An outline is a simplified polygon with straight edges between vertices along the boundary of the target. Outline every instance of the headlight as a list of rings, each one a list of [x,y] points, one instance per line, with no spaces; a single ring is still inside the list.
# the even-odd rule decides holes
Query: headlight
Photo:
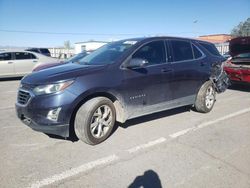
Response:
[[[35,95],[50,94],[55,93],[61,91],[62,91],[72,84],[75,81],[71,80],[69,81],[67,81],[59,83],[54,84],[42,85],[38,86],[33,89],[33,91]]]

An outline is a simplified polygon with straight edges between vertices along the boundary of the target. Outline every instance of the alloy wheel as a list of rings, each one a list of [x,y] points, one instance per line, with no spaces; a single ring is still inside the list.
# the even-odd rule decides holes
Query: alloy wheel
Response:
[[[207,88],[205,100],[205,104],[208,109],[211,109],[212,108],[215,101],[215,91],[213,87],[211,86],[210,86]]]
[[[93,137],[98,138],[98,139],[103,137],[106,135],[112,124],[113,116],[111,108],[107,105],[103,105],[99,107],[98,107],[94,113],[91,119],[90,131]]]

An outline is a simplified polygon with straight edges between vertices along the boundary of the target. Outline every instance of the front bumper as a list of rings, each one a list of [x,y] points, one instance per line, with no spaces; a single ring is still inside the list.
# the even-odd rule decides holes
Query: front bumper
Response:
[[[62,125],[60,124],[39,124],[37,123],[33,120],[27,116],[26,115],[25,110],[17,104],[16,105],[16,109],[17,117],[26,125],[27,125],[34,130],[37,131],[49,134],[52,134],[64,137],[68,137],[69,135],[69,124]]]
[[[64,137],[69,137],[69,128],[71,117],[73,110],[72,104],[76,97],[75,95],[68,91],[64,91],[64,92],[56,94],[50,95],[34,96],[31,92],[31,97],[29,101],[24,105],[17,102],[15,106],[16,108],[16,112],[17,116],[23,123],[27,125],[34,130],[45,133],[52,134]],[[60,108],[60,111],[56,120],[52,120],[48,118],[48,115],[51,110],[58,109],[56,108]]]
[[[58,136],[67,137],[69,136],[69,124],[61,124],[53,123],[53,122],[49,124],[39,124],[29,117],[30,113],[27,112],[24,107],[23,107],[18,104],[16,104],[16,113],[19,119],[25,124],[34,130],[37,131],[49,134],[58,135]]]

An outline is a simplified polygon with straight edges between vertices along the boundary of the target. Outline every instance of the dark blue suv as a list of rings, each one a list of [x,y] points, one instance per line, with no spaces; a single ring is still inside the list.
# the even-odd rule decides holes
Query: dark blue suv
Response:
[[[16,108],[17,115],[22,121],[33,129],[41,132],[68,137],[71,130],[75,131],[78,138],[87,143],[94,145],[103,141],[109,136],[116,121],[123,123],[127,120],[136,117],[182,106],[193,105],[197,111],[205,113],[211,110],[215,102],[215,96],[217,91],[225,90],[225,80],[221,80],[213,71],[213,66],[219,67],[224,59],[218,52],[214,45],[210,43],[198,40],[172,37],[153,37],[149,38],[139,38],[123,40],[110,43],[81,59],[76,62],[63,64],[33,73],[23,78],[21,82],[17,97]],[[224,90],[222,87],[224,83]]]

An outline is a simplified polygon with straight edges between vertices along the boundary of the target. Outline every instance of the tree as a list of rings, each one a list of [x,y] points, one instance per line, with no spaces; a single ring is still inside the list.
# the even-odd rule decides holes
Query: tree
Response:
[[[242,22],[241,22],[236,26],[232,29],[231,34],[231,35],[235,37],[244,36],[250,36],[250,19],[249,17],[246,21]]]

